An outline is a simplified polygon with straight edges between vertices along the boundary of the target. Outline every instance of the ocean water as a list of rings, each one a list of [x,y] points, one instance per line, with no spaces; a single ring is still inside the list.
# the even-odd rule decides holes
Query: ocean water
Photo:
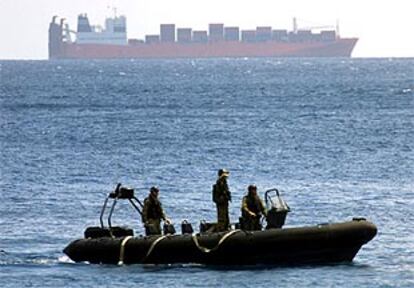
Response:
[[[211,286],[242,287],[414,287],[414,59],[253,59],[110,61],[1,61],[0,69],[0,287],[207,287]],[[378,225],[378,235],[360,250],[353,263],[348,264],[289,267],[212,267],[200,265],[138,265],[120,266],[73,263],[61,252],[68,243],[82,236],[86,227],[99,224],[99,214],[105,196],[120,182],[135,189],[139,198],[144,198],[153,184],[160,187],[160,196],[167,214],[176,224],[187,218],[196,228],[201,219],[215,220],[215,209],[210,197],[218,168],[228,168],[231,172],[229,183],[234,198],[230,208],[231,219],[234,223],[239,216],[241,199],[250,183],[256,183],[260,193],[277,186],[292,209],[287,219],[287,227],[349,220],[353,217],[365,217]],[[125,203],[119,203],[112,223],[132,226],[138,236],[143,233],[140,217]]]

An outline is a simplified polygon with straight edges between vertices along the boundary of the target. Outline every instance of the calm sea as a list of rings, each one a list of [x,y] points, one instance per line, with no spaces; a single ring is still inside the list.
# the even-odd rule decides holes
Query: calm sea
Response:
[[[200,287],[215,286],[238,287],[414,287],[414,59],[237,59],[149,61],[0,61],[0,287]],[[99,213],[105,196],[120,182],[135,189],[142,200],[151,185],[158,185],[166,214],[177,223],[187,218],[196,228],[201,219],[215,220],[215,211],[211,199],[211,188],[219,168],[231,170],[229,182],[233,196],[231,219],[236,222],[240,212],[240,203],[248,184],[255,183],[261,193],[269,188],[279,188],[292,210],[287,219],[287,227],[349,220],[353,217],[365,217],[377,224],[379,231],[377,237],[362,248],[352,264],[291,267],[212,267],[196,265],[149,266],[136,265],[124,266],[78,264],[71,262],[61,251],[69,242],[82,236],[85,227],[99,224]],[[143,233],[140,217],[125,203],[119,203],[112,222],[132,226],[138,236]]]

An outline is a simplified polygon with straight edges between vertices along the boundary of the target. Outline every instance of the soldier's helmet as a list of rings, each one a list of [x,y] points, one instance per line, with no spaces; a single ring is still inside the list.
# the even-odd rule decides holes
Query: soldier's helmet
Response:
[[[253,184],[252,184],[248,186],[248,190],[249,192],[253,191],[257,191],[257,186]]]
[[[219,171],[218,169],[218,175],[219,177],[224,176],[228,176],[230,172],[228,170],[224,169],[220,169]]]
[[[156,186],[154,186],[150,188],[150,192],[153,193],[159,192],[159,188]]]

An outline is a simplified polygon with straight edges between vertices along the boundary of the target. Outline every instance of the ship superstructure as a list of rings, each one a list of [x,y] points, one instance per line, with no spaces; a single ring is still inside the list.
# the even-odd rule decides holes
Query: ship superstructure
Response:
[[[107,18],[105,21],[105,27],[97,26],[91,26],[88,18],[86,14],[78,15],[78,23],[76,35],[76,44],[99,44],[122,45],[127,45],[128,43],[126,27],[126,17],[122,16],[111,18]]]
[[[298,29],[296,18],[293,22],[293,30],[289,31],[285,29],[275,29],[270,26],[259,26],[254,29],[242,30],[236,26],[226,26],[222,23],[210,23],[207,30],[194,30],[189,27],[178,27],[174,24],[160,24],[160,34],[146,35],[144,40],[127,38],[126,16],[116,16],[106,19],[104,27],[90,25],[87,14],[80,14],[78,18],[77,32],[71,31],[63,19],[58,24],[54,16],[49,28],[49,58],[71,58],[75,59],[82,58],[195,58],[222,57],[333,57],[337,56],[350,57],[358,38],[341,38],[335,29],[322,30],[315,33],[312,29]],[[72,38],[73,33],[75,37],[74,42]]]

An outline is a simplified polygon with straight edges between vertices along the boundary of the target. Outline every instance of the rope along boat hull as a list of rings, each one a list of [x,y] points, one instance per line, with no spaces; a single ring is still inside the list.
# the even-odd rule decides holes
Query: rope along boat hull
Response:
[[[75,240],[64,249],[64,253],[75,262],[83,262],[113,264],[133,264],[137,263],[156,264],[191,263],[222,265],[280,264],[321,263],[351,262],[363,244],[370,241],[377,233],[376,225],[364,220],[356,220],[347,222],[306,227],[275,229],[251,232],[239,230],[234,230],[227,232],[215,233],[138,237],[131,236],[116,238],[107,237]]]

